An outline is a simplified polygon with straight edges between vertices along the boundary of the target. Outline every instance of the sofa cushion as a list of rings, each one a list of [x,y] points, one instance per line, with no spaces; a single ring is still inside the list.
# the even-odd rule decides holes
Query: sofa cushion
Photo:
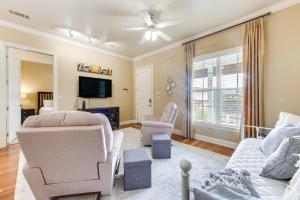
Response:
[[[296,166],[295,166],[298,160],[298,157],[294,156],[294,154],[299,154],[300,152],[300,136],[299,138],[293,137],[289,137],[291,138],[286,138],[277,149],[274,153],[269,156],[264,163],[261,175],[265,177],[276,179],[288,179],[292,178],[297,169]]]
[[[292,179],[286,189],[283,198],[283,200],[299,200],[300,198],[299,187],[300,189],[300,161],[299,159],[297,166],[298,168],[297,172],[295,173]],[[300,160],[300,155],[299,153],[299,155],[298,155]]]
[[[261,143],[261,150],[268,156],[275,152],[283,140],[289,137],[295,136],[299,136],[300,134],[300,127],[296,127],[291,125],[287,125],[283,127],[274,128]]]
[[[251,175],[251,180],[253,184],[261,199],[266,200],[281,200],[287,184],[287,181],[281,180],[270,179],[259,175],[261,173],[264,162],[267,157],[260,149],[260,147],[262,140],[252,138],[248,138],[240,142],[239,146],[237,148],[225,168],[242,169],[246,169]]]
[[[285,112],[281,112],[279,116],[279,118],[277,122],[276,123],[275,127],[282,127],[289,124],[296,125],[300,125],[300,116],[293,114]]]

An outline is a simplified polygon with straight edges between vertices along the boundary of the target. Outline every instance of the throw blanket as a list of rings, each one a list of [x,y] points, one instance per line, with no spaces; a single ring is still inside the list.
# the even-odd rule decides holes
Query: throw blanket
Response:
[[[259,195],[255,190],[251,182],[250,177],[250,173],[246,170],[242,170],[226,169],[214,173],[210,173],[209,179],[205,181],[203,186],[199,189],[193,189],[195,200],[227,200],[225,199],[232,200],[255,200],[259,199]]]

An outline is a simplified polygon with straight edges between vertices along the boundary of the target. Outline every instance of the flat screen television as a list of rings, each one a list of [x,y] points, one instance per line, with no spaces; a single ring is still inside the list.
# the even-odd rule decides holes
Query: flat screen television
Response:
[[[104,79],[96,78],[85,77],[79,76],[79,97],[90,98],[103,98],[112,97],[112,81],[108,79]]]

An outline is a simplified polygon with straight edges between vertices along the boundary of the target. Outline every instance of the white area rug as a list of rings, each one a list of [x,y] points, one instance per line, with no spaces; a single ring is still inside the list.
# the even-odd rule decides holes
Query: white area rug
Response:
[[[107,200],[115,200],[119,199],[126,200],[140,200],[138,199],[149,200],[157,199],[164,200],[172,200],[181,199],[181,171],[179,165],[180,159],[187,159],[192,162],[191,178],[191,186],[193,187],[198,186],[199,187],[203,180],[208,174],[211,171],[219,170],[224,168],[229,158],[225,156],[180,143],[172,140],[172,158],[159,160],[157,159],[152,159],[152,187],[148,189],[137,190],[124,192],[122,179],[117,179],[112,195],[103,197],[100,199]],[[15,200],[35,200],[35,199],[25,179],[21,170],[25,162],[25,159],[22,152],[20,156],[19,168],[15,193]],[[124,133],[124,138],[122,148],[122,150],[141,147],[147,149],[151,156],[151,147],[142,147],[140,131],[133,128],[125,128],[127,129],[122,129]],[[60,200],[95,200],[97,195],[83,195],[82,196],[63,198],[58,199]],[[119,173],[123,175],[123,165],[121,164]],[[123,154],[121,150],[121,155]]]

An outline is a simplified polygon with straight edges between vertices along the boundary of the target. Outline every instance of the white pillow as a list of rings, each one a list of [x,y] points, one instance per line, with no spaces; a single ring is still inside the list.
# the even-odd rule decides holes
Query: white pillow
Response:
[[[293,126],[300,125],[300,116],[290,113],[286,112],[281,112],[279,115],[279,119],[276,123],[275,128],[282,127],[288,124],[295,125]]]
[[[43,107],[53,107],[53,100],[43,100]]]
[[[298,169],[291,180],[289,185],[287,186],[282,200],[299,200],[300,198],[300,194],[299,190],[300,186],[300,169]],[[300,167],[300,160],[299,160],[297,165],[295,166]],[[300,155],[298,155],[299,157],[300,159]]]
[[[300,136],[300,127],[291,125],[285,125],[285,126],[272,129],[272,130],[262,142],[261,145],[261,150],[265,155],[269,156],[274,152],[275,152],[278,147],[279,147],[283,140],[289,137],[298,136]]]

